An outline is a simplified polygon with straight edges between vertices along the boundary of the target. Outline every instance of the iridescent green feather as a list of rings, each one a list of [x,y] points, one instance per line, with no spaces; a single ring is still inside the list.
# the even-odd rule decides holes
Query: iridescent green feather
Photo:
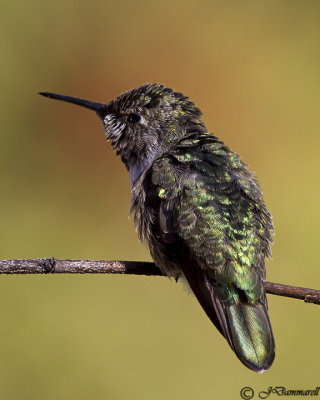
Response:
[[[270,254],[272,227],[271,217],[263,202],[261,190],[238,156],[212,135],[204,134],[194,142],[190,139],[181,142],[179,147],[170,155],[162,157],[153,165],[152,182],[161,201],[172,206],[165,206],[168,212],[167,219],[173,218],[172,228],[185,249],[192,256],[185,259],[177,253],[175,257],[185,263],[181,268],[204,309],[225,337],[238,356],[247,366],[258,371],[269,368],[274,358],[274,344],[272,332],[267,312],[267,305],[263,285],[265,274],[264,257]],[[160,264],[164,262],[153,248],[153,255]]]

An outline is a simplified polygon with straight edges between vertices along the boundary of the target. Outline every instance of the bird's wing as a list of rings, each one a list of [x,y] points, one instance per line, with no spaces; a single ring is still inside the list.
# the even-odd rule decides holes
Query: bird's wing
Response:
[[[163,247],[167,257],[176,258],[193,292],[211,320],[227,340],[240,359],[250,368],[259,371],[269,368],[274,358],[274,340],[267,310],[267,304],[263,284],[265,276],[264,258],[270,251],[270,237],[272,230],[271,218],[261,198],[261,191],[241,161],[238,167],[227,168],[224,153],[229,150],[222,145],[220,150],[215,148],[215,158],[207,148],[201,155],[196,149],[180,151],[157,162],[153,170],[153,183],[157,188],[159,202],[158,230],[164,242]],[[235,162],[236,155],[230,151],[232,158],[229,162]]]

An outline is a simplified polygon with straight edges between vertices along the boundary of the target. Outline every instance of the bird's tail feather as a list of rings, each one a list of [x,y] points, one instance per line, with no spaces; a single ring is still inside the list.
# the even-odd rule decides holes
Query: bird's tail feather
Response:
[[[271,366],[275,356],[275,344],[267,309],[266,300],[263,304],[259,299],[255,304],[250,304],[240,289],[237,293],[237,301],[221,297],[210,281],[204,276],[206,272],[188,268],[184,272],[190,287],[208,316],[228,342],[240,360],[249,368],[257,372],[262,372]],[[234,286],[232,290],[237,290]]]
[[[255,304],[250,304],[245,300],[241,299],[238,303],[224,306],[228,328],[227,328],[231,341],[231,345],[240,360],[248,367],[256,371],[261,372],[267,369],[271,366],[275,356],[275,348],[274,339],[270,322],[265,304],[258,302]]]

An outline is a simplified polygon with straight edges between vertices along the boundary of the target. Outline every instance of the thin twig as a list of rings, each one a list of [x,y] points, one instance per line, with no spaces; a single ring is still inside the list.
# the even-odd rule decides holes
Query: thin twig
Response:
[[[165,276],[154,263],[150,262],[123,261],[113,260],[61,260],[52,258],[48,259],[42,258],[40,259],[28,259],[0,260],[0,274],[46,274],[50,273],[61,274],[65,273],[74,274],[94,273],[115,274],[128,274],[154,276]],[[265,282],[265,286],[266,292],[270,294],[294,298],[303,300],[308,303],[320,304],[320,290],[311,289],[286,285],[269,282]]]

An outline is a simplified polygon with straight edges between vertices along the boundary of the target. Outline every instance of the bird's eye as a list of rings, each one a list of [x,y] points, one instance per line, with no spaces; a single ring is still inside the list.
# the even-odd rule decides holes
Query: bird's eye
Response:
[[[133,113],[132,113],[128,115],[128,122],[132,123],[136,123],[140,121],[141,117],[140,115]]]

